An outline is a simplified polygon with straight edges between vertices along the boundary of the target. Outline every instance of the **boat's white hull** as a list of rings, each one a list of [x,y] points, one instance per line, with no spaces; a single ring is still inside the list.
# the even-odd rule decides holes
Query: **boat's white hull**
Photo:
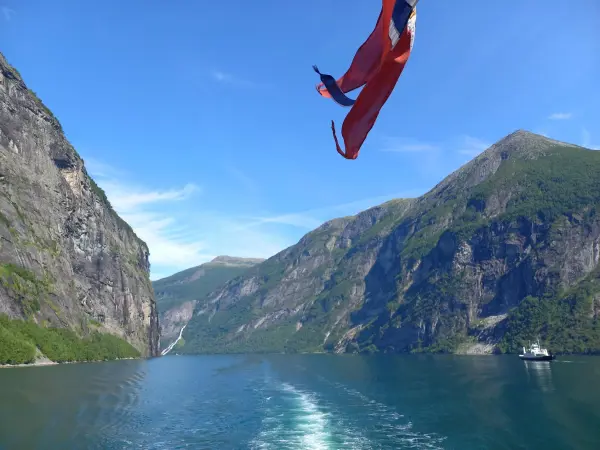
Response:
[[[555,359],[555,355],[525,355],[521,354],[520,356],[519,354],[519,358],[523,360],[536,361],[550,361]]]
[[[556,357],[540,346],[538,338],[538,341],[530,345],[528,349],[523,346],[523,353],[519,354],[519,358],[523,360],[536,361],[552,361]]]

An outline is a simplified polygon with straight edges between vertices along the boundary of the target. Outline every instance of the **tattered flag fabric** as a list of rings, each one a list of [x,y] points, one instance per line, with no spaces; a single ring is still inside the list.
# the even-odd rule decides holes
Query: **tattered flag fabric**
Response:
[[[358,50],[347,72],[337,81],[330,75],[320,73],[317,67],[313,66],[314,70],[320,75],[321,81],[316,90],[324,97],[333,99],[337,104],[352,107],[342,126],[342,135],[345,145],[345,152],[339,144],[333,120],[332,130],[338,153],[347,159],[356,159],[361,147],[374,124],[381,109],[391,94],[401,74],[410,55],[414,41],[416,22],[416,5],[419,0],[382,0],[382,9],[374,30]],[[347,97],[346,93],[364,86],[356,100]]]

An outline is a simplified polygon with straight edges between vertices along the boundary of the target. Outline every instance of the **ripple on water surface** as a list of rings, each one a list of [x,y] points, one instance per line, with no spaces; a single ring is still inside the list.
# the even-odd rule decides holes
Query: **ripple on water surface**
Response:
[[[532,365],[510,358],[375,358],[302,355],[265,356],[240,356],[166,357],[148,360],[0,370],[0,450],[18,448],[45,449],[83,448],[88,449],[244,449],[319,450],[416,449],[543,448],[549,450],[568,448],[600,449],[598,433],[600,394],[596,381],[600,375],[600,359],[570,357],[567,363]]]

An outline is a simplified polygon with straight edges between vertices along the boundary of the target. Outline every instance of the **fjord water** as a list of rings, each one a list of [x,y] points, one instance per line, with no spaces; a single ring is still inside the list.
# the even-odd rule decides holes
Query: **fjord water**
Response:
[[[251,355],[247,356],[170,356],[144,361],[123,361],[0,370],[0,449],[63,449],[67,448],[106,449],[392,449],[600,449],[600,357],[565,357],[555,362],[522,362],[515,356],[369,356],[347,355]]]

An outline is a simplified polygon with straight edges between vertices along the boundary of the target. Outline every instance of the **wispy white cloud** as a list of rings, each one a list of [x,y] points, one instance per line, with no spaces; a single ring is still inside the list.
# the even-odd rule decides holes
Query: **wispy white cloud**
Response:
[[[88,157],[83,160],[88,173],[96,177],[109,178],[115,178],[121,175],[124,175],[124,172],[110,165],[91,157]]]
[[[439,154],[444,150],[454,148],[460,154],[471,156],[475,156],[490,147],[492,144],[479,138],[467,135],[463,135],[453,142],[436,143],[405,138],[393,137],[386,137],[382,139],[384,143],[380,149],[381,152],[402,153],[424,153],[432,155]]]
[[[551,114],[548,118],[548,119],[553,120],[567,120],[572,118],[573,114],[569,112],[559,112]]]
[[[246,218],[243,223],[239,225],[239,229],[245,229],[266,224],[274,224],[287,225],[304,229],[309,231],[318,227],[327,221],[336,218],[345,216],[354,215],[360,212],[390,200],[400,198],[413,198],[423,194],[424,190],[416,190],[407,191],[394,194],[372,197],[350,202],[311,209],[299,212],[259,217]]]
[[[440,149],[438,145],[413,139],[396,137],[388,137],[383,137],[383,144],[379,150],[383,152],[402,153],[429,152],[436,151]]]
[[[492,145],[488,142],[478,138],[466,135],[461,138],[461,141],[458,145],[458,153],[466,155],[473,157],[476,156],[487,149]]]
[[[591,145],[591,136],[588,130],[584,128],[582,130],[582,146],[587,147],[589,146],[587,145]]]
[[[591,134],[586,128],[582,128],[582,143],[581,145],[586,148],[596,150],[600,150],[600,145],[596,145],[592,143],[592,139]]]
[[[312,216],[308,213],[289,213],[287,214],[283,214],[257,218],[252,218],[250,222],[240,225],[240,228],[249,228],[255,226],[266,224],[272,224],[287,225],[295,227],[308,229],[308,230],[316,228],[324,222],[320,218]]]
[[[221,70],[214,69],[210,71],[210,75],[215,82],[221,83],[243,88],[254,88],[260,86],[254,82]]]
[[[186,184],[183,188],[179,189],[157,190],[151,190],[122,184],[122,182],[113,180],[114,181],[106,181],[103,185],[106,191],[111,192],[112,199],[111,203],[115,209],[119,210],[128,211],[135,210],[142,206],[160,202],[164,202],[184,200],[193,194],[202,191],[199,187],[191,183]]]
[[[468,135],[464,135],[440,140],[423,140],[389,137],[383,138],[384,145],[380,147],[380,151],[394,154],[399,157],[405,157],[404,164],[411,164],[411,170],[420,174],[421,179],[430,182],[443,177],[455,170],[462,164],[466,164],[473,158],[491,146],[488,141]]]
[[[96,160],[87,157],[87,170],[106,194],[113,207],[122,218],[131,226],[139,237],[147,243],[150,249],[150,264],[157,266],[158,271],[170,271],[174,269],[189,267],[211,259],[212,255],[206,253],[206,244],[200,237],[191,235],[187,231],[185,225],[177,215],[173,216],[173,208],[164,208],[177,202],[181,202],[202,191],[199,187],[190,182],[181,188],[175,188],[163,190],[144,187],[136,185],[127,173]]]
[[[137,186],[119,181],[129,174],[112,166],[92,158],[86,158],[85,163],[87,171],[95,178],[101,180],[103,189],[110,193],[110,199],[112,205],[117,211],[121,210],[126,212],[135,210],[141,206],[159,202],[184,200],[195,193],[200,193],[202,188],[190,182],[180,189],[154,190],[143,187]]]
[[[259,187],[257,182],[250,176],[245,172],[238,168],[232,165],[226,166],[226,170],[230,175],[234,179],[239,183],[247,190],[254,191],[258,191]]]
[[[6,21],[10,21],[12,17],[16,12],[16,11],[6,6],[0,6],[0,10],[2,14],[2,15]]]
[[[174,217],[169,216],[159,211],[140,210],[131,212],[125,212],[116,208],[123,219],[130,224],[138,236],[146,242],[149,247],[151,264],[158,266],[159,270],[172,269],[184,269],[206,261],[216,256],[209,253],[205,241],[196,236],[191,236],[182,228],[183,224]]]
[[[201,188],[192,183],[165,189],[139,185],[132,174],[90,158],[86,158],[88,171],[105,191],[110,202],[119,214],[150,247],[151,279],[157,279],[208,261],[219,255],[225,254],[243,257],[260,257],[267,258],[295,243],[307,232],[336,217],[352,215],[393,198],[417,196],[422,193],[417,191],[363,199],[356,201],[301,211],[245,217],[220,211],[211,211],[201,201],[205,197]],[[249,183],[254,181],[242,172],[229,167],[241,180]]]

